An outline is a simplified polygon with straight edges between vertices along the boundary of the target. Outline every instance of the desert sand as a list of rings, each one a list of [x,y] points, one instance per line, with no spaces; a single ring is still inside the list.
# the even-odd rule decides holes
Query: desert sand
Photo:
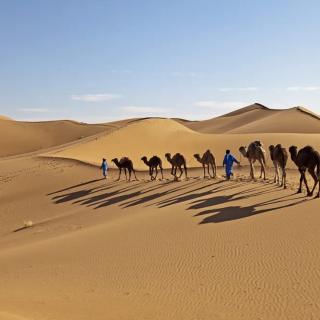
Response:
[[[288,148],[292,143],[300,147],[309,144],[320,150],[320,118],[304,109],[270,110],[260,105],[253,105],[230,114],[210,120],[197,122],[171,119],[134,119],[98,125],[90,125],[60,121],[40,123],[23,123],[10,120],[0,120],[0,129],[10,133],[10,143],[1,141],[0,179],[0,320],[77,319],[229,319],[320,319],[320,266],[319,246],[320,200],[307,197],[305,193],[297,194],[299,175],[292,161],[288,161],[288,187],[285,191],[273,183],[273,168],[268,155],[267,180],[250,181],[247,161],[239,156],[238,147],[259,139],[266,145],[279,143]],[[223,169],[219,167],[217,179],[203,179],[203,171],[193,159],[193,153],[202,153],[209,148],[214,154],[220,167],[225,148],[230,148],[243,165],[235,168],[235,178],[229,182],[224,180]],[[101,178],[99,166],[102,156],[110,159],[129,155],[137,169],[138,182],[115,181],[119,172],[112,166],[107,180]],[[173,182],[164,156],[165,152],[182,152],[186,157],[189,168],[189,179]],[[165,169],[165,180],[150,182],[146,167],[140,159],[142,155],[151,156],[155,154],[161,156]],[[47,136],[39,138],[42,131]]]

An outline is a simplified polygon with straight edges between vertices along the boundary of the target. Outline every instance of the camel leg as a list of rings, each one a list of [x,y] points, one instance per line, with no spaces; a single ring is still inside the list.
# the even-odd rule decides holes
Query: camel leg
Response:
[[[250,161],[250,173],[251,179],[255,180],[254,179],[254,167],[252,161]]]
[[[303,174],[304,176],[303,170],[299,169],[300,175],[299,188],[297,192],[298,193],[302,193],[302,188]]]
[[[208,163],[208,173],[210,178],[213,178],[214,176],[214,170],[212,164],[213,163]],[[213,174],[211,177],[210,170],[210,165],[213,173]]]
[[[273,162],[275,171],[274,176],[274,183],[278,182],[277,181],[277,167],[275,162]]]
[[[184,163],[185,176],[188,181],[187,168],[186,163],[185,165]]]
[[[119,175],[117,180],[115,181],[119,181],[121,176],[122,170],[122,168],[119,168]]]
[[[213,172],[213,169],[214,171],[212,164],[213,163],[208,163],[207,167],[208,165],[207,169],[208,167],[208,174],[210,178],[213,178],[213,176],[211,176],[210,169],[210,165]]]
[[[181,178],[182,174],[183,174],[183,170],[181,166],[179,166],[180,174],[179,178]]]
[[[282,166],[282,185],[284,189],[288,188],[286,186],[286,168]]]
[[[205,180],[206,176],[205,169],[205,165],[203,164],[204,178]]]
[[[304,169],[303,176],[303,181],[306,187],[307,191],[307,195],[310,196],[311,194],[307,181],[306,176],[305,172],[306,173]]]
[[[314,185],[311,192],[310,191],[310,195],[309,193],[308,196],[312,196],[315,189],[318,183],[318,178],[316,174],[315,175],[315,171],[314,169],[316,168],[309,168],[308,171],[314,180]]]
[[[265,181],[266,178],[265,167],[263,162],[261,161],[259,161],[261,166],[260,177],[261,179],[263,174],[263,178]]]
[[[159,166],[160,168],[162,179],[163,181],[163,169],[161,165]]]
[[[132,167],[132,171],[134,174],[135,180],[138,181],[138,178],[136,177],[136,173],[134,169]]]

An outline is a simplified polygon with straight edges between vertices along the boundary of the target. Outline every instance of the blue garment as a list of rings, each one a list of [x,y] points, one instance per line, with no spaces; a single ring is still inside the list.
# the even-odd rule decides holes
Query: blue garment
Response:
[[[229,179],[232,174],[232,167],[234,162],[238,163],[239,165],[239,161],[230,154],[226,154],[223,161],[223,165],[225,165],[226,175]]]
[[[103,161],[101,166],[102,172],[103,170],[103,174],[105,177],[107,172],[108,166],[106,161]]]

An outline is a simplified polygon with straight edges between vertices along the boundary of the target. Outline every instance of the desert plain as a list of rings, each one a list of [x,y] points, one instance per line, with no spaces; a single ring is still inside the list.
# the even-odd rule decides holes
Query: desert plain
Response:
[[[304,108],[270,109],[257,103],[222,116],[204,121],[156,118],[131,119],[99,124],[88,124],[71,121],[23,122],[1,117],[0,122],[0,302],[0,320],[7,320],[103,320],[182,319],[186,320],[291,319],[320,319],[320,256],[319,251],[320,199],[306,196],[305,187],[302,194],[297,194],[300,175],[290,157],[287,164],[287,189],[280,188],[273,181],[274,171],[268,150],[268,145],[281,143],[283,147],[311,145],[320,152],[320,117]],[[256,180],[250,180],[248,162],[238,151],[239,147],[259,139],[266,149],[267,180],[259,179],[259,167],[256,163]],[[166,152],[183,154],[187,161],[188,177],[174,182],[170,172],[170,165],[163,156]],[[119,171],[109,160],[126,155],[133,161],[139,181],[116,181]],[[218,168],[217,178],[204,180],[202,166],[194,159],[193,154],[205,152],[208,148],[214,154]],[[150,181],[148,170],[140,157],[161,156],[164,168],[164,180]],[[241,162],[241,167],[234,166],[234,178],[229,181],[225,180],[222,161],[226,148]],[[104,156],[109,164],[108,179],[103,179],[99,166]],[[313,185],[309,175],[308,182]]]

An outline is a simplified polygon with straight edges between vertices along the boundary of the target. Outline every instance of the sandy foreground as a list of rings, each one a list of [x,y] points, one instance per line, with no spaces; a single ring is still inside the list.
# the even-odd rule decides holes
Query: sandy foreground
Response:
[[[226,182],[221,177],[214,180],[204,180],[200,169],[191,170],[189,181],[173,182],[169,180],[148,182],[146,173],[138,172],[139,181],[128,183],[124,181],[114,182],[118,172],[111,171],[109,181],[101,180],[99,169],[71,160],[32,157],[0,162],[1,173],[0,234],[0,319],[243,319],[320,319],[320,311],[319,200],[295,194],[298,176],[294,170],[289,172],[289,189],[281,190],[272,183],[273,171],[268,171],[269,181],[248,182],[248,168],[237,169],[235,181]],[[25,220],[34,223],[32,228],[21,229]]]
[[[288,161],[288,187],[285,191],[274,184],[272,163],[267,152],[267,180],[249,180],[248,161],[239,155],[238,148],[255,140],[261,140],[267,149],[268,145],[280,143],[287,148],[291,145],[303,146],[309,144],[320,151],[320,117],[300,108],[274,110],[255,104],[220,117],[198,122],[179,119],[131,119],[96,125],[90,125],[69,121],[55,121],[39,123],[19,122],[0,117],[0,131],[4,138],[0,143],[0,320],[139,320],[148,319],[219,320],[320,319],[320,261],[319,248],[320,200],[306,197],[305,193],[297,195],[299,176],[293,161]],[[211,149],[220,167],[226,147],[230,149],[243,165],[235,168],[235,178],[225,182],[221,166],[216,179],[203,179],[203,171],[192,155]],[[189,178],[174,182],[168,170],[169,164],[164,158],[165,152],[181,152],[187,160]],[[119,173],[109,160],[128,155],[133,161],[139,181],[115,181]],[[163,159],[165,180],[150,182],[141,157],[156,155]],[[106,157],[111,168],[109,178],[104,180],[98,167],[102,157]]]

